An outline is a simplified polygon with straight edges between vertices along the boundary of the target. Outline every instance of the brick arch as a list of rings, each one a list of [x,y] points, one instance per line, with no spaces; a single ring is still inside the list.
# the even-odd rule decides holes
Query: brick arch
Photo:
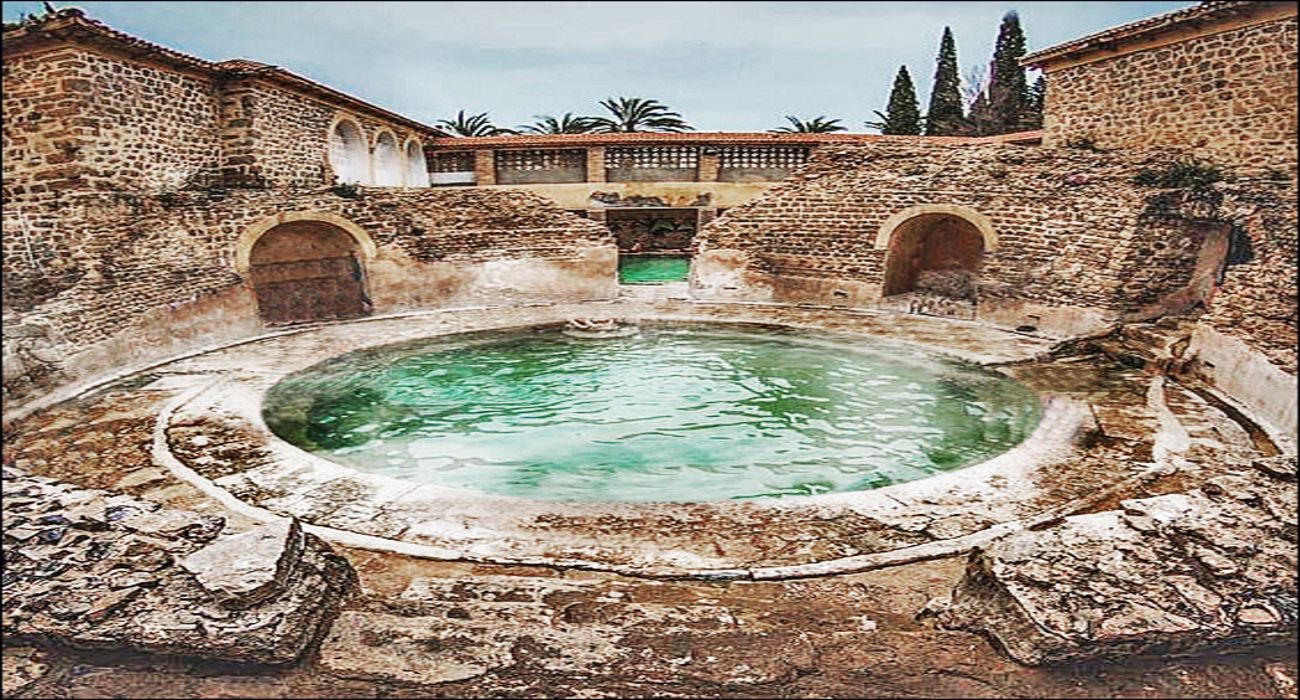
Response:
[[[916,206],[887,229],[882,228],[882,237],[888,246],[881,294],[885,297],[913,292],[969,302],[976,302],[976,282],[987,248],[992,227],[981,230],[976,221],[946,209],[931,208],[920,212]]]
[[[903,224],[912,219],[927,214],[944,214],[963,219],[975,227],[983,239],[983,248],[986,253],[997,249],[998,239],[991,220],[985,215],[971,208],[952,204],[921,204],[900,211],[890,216],[881,226],[877,233],[875,244],[876,249],[887,250],[894,235]]]
[[[269,231],[283,224],[302,221],[319,223],[336,227],[346,233],[354,239],[363,262],[375,258],[377,248],[375,242],[365,230],[356,224],[334,213],[315,211],[290,211],[277,214],[257,221],[242,232],[236,244],[235,257],[235,268],[240,275],[247,276],[251,268],[251,253],[258,240]]]
[[[370,314],[372,306],[366,291],[366,278],[362,242],[353,233],[331,221],[324,221],[319,217],[274,217],[251,229],[257,235],[249,235],[239,257],[247,261],[246,278],[256,299],[259,317],[266,325],[274,325],[356,318]]]

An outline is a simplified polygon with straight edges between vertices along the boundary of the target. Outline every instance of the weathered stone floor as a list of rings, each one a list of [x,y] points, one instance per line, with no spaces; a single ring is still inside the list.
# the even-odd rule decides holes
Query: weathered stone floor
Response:
[[[1295,650],[1267,649],[1244,655],[1027,668],[1001,657],[978,635],[930,628],[913,620],[913,611],[955,585],[966,565],[960,557],[917,563],[858,574],[802,581],[752,582],[647,581],[603,574],[441,563],[345,550],[360,574],[364,593],[353,599],[319,649],[297,666],[282,669],[129,655],[93,655],[59,650],[5,649],[6,686],[37,675],[16,697],[668,697],[1232,697],[1255,698],[1294,697]]]
[[[359,573],[360,591],[345,601],[339,618],[301,663],[285,668],[255,667],[186,659],[5,646],[5,689],[21,697],[485,697],[498,696],[907,697],[1295,697],[1295,648],[1258,649],[1247,654],[1179,659],[1141,659],[1028,669],[1003,657],[982,637],[916,620],[918,610],[955,588],[967,567],[965,556],[953,555],[839,575],[771,581],[659,580],[559,567],[436,561],[338,546]],[[1091,438],[1095,458],[1079,463],[1078,479],[1037,485],[1043,492],[1095,496],[1080,513],[1115,509],[1121,501],[1184,491],[1217,475],[1224,463],[1240,466],[1260,455],[1243,429],[1183,386],[1164,381],[1157,390],[1138,373],[1082,362],[1017,365],[1013,371],[1040,390],[1089,398],[1096,418]],[[5,463],[87,487],[115,489],[170,506],[225,516],[232,531],[255,526],[174,475],[153,460],[157,411],[189,386],[175,376],[154,371],[35,414],[15,424],[5,443]],[[1131,462],[1159,457],[1174,467],[1110,493],[1097,488],[1132,470]],[[1043,344],[1036,340],[1019,359],[1035,355]],[[186,371],[194,371],[208,359],[195,357]]]

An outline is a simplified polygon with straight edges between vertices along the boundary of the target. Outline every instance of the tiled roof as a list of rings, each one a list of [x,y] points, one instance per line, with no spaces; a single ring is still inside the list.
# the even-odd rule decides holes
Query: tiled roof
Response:
[[[1186,26],[1195,26],[1209,21],[1266,8],[1296,6],[1296,2],[1282,2],[1239,0],[1209,0],[1187,8],[1111,28],[1097,33],[1028,54],[1021,60],[1021,64],[1027,66],[1037,66],[1064,58],[1069,58],[1103,49],[1113,49],[1119,43],[1150,37],[1159,33]]]
[[[442,131],[364,101],[276,66],[245,59],[235,59],[219,62],[212,62],[171,49],[125,33],[85,16],[83,10],[69,8],[58,12],[39,24],[25,25],[3,32],[5,54],[29,44],[53,41],[66,41],[110,47],[133,56],[148,57],[166,64],[195,70],[215,76],[230,77],[258,77],[299,89],[334,103],[340,103],[356,110],[402,124],[435,138],[443,135]]]
[[[435,140],[428,146],[438,150],[468,150],[505,147],[512,148],[551,148],[634,145],[640,144],[717,146],[738,145],[790,145],[788,146],[882,142],[970,144],[979,143],[1035,143],[1041,139],[1041,130],[985,137],[927,136],[905,136],[855,133],[744,133],[708,132],[664,133],[650,132],[583,134],[508,135],[485,137],[454,137]]]

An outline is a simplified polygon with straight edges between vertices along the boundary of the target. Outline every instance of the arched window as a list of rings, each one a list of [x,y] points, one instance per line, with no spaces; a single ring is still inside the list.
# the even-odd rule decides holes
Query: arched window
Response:
[[[330,134],[330,162],[339,183],[369,184],[369,158],[365,139],[359,127],[353,122],[345,120],[337,123]]]
[[[407,143],[405,157],[406,171],[405,183],[407,187],[426,187],[430,185],[427,166],[422,145],[419,141],[412,140]]]
[[[401,153],[398,149],[395,138],[388,132],[381,132],[376,140],[374,154],[374,184],[378,186],[393,187],[400,187],[402,183],[403,170]]]

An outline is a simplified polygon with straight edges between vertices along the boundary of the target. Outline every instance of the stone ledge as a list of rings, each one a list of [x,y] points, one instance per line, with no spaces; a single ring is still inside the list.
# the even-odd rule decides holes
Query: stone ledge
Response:
[[[6,637],[56,643],[82,649],[120,649],[254,663],[281,664],[293,662],[335,616],[340,598],[357,580],[351,566],[320,539],[302,534],[296,522],[273,523],[245,533],[221,536],[226,524],[223,518],[161,508],[155,503],[99,490],[80,488],[6,467],[4,471],[4,533],[3,630]],[[236,591],[221,581],[235,575],[234,564],[259,574]],[[177,562],[186,560],[209,563],[200,579]],[[261,541],[259,548],[245,546],[249,538]],[[232,546],[243,554],[228,556]],[[233,596],[240,609],[230,609]]]
[[[1073,517],[1050,529],[1015,533],[973,553],[964,579],[936,612],[941,625],[983,633],[1015,660],[1030,665],[1050,665],[1141,654],[1180,655],[1238,651],[1261,645],[1296,643],[1297,493],[1292,456],[1289,471],[1269,462],[1269,469],[1249,469],[1213,477],[1189,492],[1123,501],[1122,509]]]

